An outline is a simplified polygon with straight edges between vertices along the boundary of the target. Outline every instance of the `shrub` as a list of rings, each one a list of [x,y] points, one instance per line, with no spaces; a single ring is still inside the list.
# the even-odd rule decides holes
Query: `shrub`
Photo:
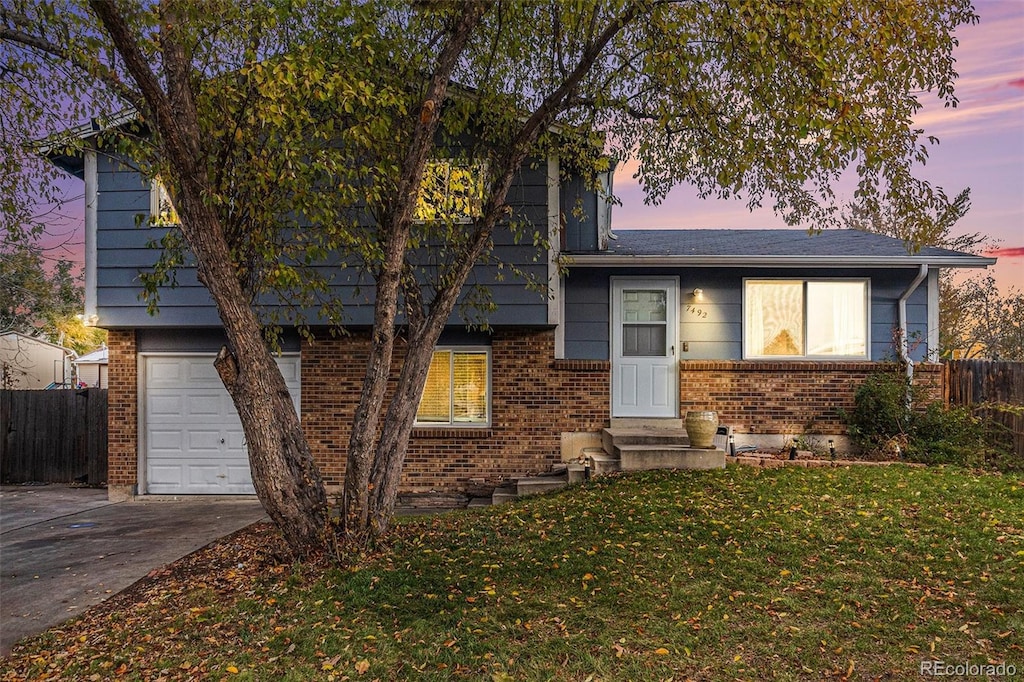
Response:
[[[931,464],[952,464],[964,466],[980,466],[985,462],[988,446],[984,421],[972,415],[965,407],[945,409],[941,405],[932,403],[922,412],[914,414],[912,420],[912,432],[907,444],[906,456],[909,460]]]
[[[912,413],[907,403],[908,382],[906,376],[890,371],[880,371],[869,375],[865,381],[856,391],[854,397],[855,406],[851,412],[842,411],[841,415],[848,427],[849,434],[858,445],[868,452],[884,451],[887,445],[895,439],[902,442],[908,435],[912,419]]]
[[[1012,448],[1006,428],[987,417],[978,417],[965,407],[946,408],[933,402],[922,409],[914,410],[907,402],[908,382],[905,376],[891,371],[881,371],[869,376],[855,393],[853,411],[841,414],[847,424],[850,436],[869,455],[893,455],[898,445],[901,454],[911,461],[933,464],[952,464],[971,467],[983,466],[1005,470],[1011,469],[1015,463],[1008,454]],[[919,397],[918,392],[910,386],[911,401]]]

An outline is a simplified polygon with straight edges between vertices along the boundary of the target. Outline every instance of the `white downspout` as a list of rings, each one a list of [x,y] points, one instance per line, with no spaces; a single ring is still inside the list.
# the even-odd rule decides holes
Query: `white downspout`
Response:
[[[561,240],[560,179],[560,158],[555,152],[548,156],[546,176],[547,192],[547,228],[549,244],[547,270],[548,279],[547,316],[548,324],[554,327],[555,343],[554,355],[555,359],[565,358],[565,327],[562,313],[564,309],[563,302],[562,279],[559,269],[559,260]]]
[[[900,357],[905,366],[908,384],[908,403],[909,401],[909,386],[912,382],[914,373],[912,360],[909,355],[909,347],[907,313],[907,302],[910,297],[927,277],[929,269],[928,264],[922,264],[918,274],[898,300],[898,324],[900,336],[899,351]]]
[[[85,237],[84,270],[84,322],[86,326],[95,326],[97,322],[97,255],[98,179],[97,152],[94,146],[84,148],[85,213],[84,217]]]

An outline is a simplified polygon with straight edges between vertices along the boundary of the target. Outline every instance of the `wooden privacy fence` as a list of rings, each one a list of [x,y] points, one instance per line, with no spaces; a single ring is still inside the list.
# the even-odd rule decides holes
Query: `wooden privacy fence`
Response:
[[[107,481],[107,390],[94,388],[81,390],[0,390],[0,480],[5,483],[45,482],[62,483],[77,481],[97,486]]]
[[[982,403],[998,403],[1024,405],[1024,363],[982,360],[957,360],[947,362],[945,382],[947,403],[951,405],[962,405],[966,406]]]
[[[1024,404],[1024,362],[1012,362],[981,360],[960,360],[946,362],[944,382],[946,400],[948,405],[976,406],[974,413],[1002,425],[1012,433],[1015,456],[1024,460],[1024,413],[1018,408]],[[1000,409],[1001,405],[1019,406],[1016,409]]]

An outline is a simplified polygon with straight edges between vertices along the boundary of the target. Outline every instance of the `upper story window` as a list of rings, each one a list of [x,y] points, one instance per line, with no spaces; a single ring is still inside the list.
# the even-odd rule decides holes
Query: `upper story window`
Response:
[[[484,198],[486,189],[487,163],[483,161],[473,162],[459,162],[451,160],[427,161],[414,215],[414,220],[422,222],[435,221],[450,221],[460,223],[468,223],[482,215]]]
[[[490,352],[488,348],[460,347],[456,348],[438,348],[434,352],[426,383],[416,415],[416,424],[424,426],[487,426],[490,422],[490,402],[491,394],[490,371]]]
[[[165,186],[158,178],[154,178],[151,183],[150,196],[150,225],[165,227],[180,225],[180,219],[174,207],[169,194]]]
[[[868,359],[868,280],[763,280],[749,279],[744,281],[744,357],[748,359],[769,358],[845,358]]]

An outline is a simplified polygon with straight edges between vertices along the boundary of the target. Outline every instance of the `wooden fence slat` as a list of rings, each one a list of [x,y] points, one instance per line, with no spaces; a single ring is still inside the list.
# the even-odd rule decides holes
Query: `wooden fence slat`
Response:
[[[88,477],[87,481],[91,485],[99,485],[107,482],[107,445],[108,441],[107,430],[107,389],[94,389],[87,389],[87,440],[86,444]]]
[[[959,360],[947,362],[945,392],[949,405],[969,406],[994,405],[1024,405],[1024,363],[986,360]],[[1003,410],[983,408],[979,411],[995,422],[1003,425],[1012,432],[1014,452],[1016,457],[1024,459],[1024,416]]]
[[[82,479],[93,485],[105,483],[107,471],[107,389],[72,390],[0,390],[0,480],[6,483],[47,482],[67,483]]]

